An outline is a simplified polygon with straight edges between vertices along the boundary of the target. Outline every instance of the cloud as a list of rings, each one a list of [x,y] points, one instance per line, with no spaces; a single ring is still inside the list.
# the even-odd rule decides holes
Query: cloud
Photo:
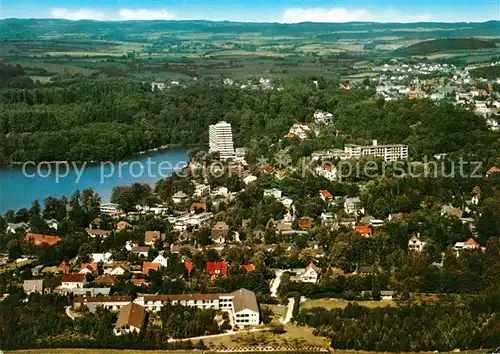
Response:
[[[291,8],[286,10],[282,15],[282,22],[287,23],[310,22],[335,22],[339,23],[344,22],[365,21],[370,22],[413,22],[430,21],[433,17],[429,14],[408,14],[392,9],[386,9],[380,12],[372,13],[364,9],[329,8]]]
[[[139,9],[135,10],[127,9],[122,9],[119,13],[121,19],[124,20],[170,20],[174,18],[173,14],[165,10],[155,10]]]
[[[57,18],[72,20],[90,19],[91,20],[104,20],[104,14],[98,11],[90,9],[85,9],[69,10],[61,8],[56,8],[51,11],[52,17]]]

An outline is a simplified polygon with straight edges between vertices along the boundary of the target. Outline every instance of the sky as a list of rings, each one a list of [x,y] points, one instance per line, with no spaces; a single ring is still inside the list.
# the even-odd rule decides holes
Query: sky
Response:
[[[223,20],[236,21],[293,23],[310,21],[315,22],[339,22],[362,21],[389,22],[480,22],[500,19],[500,0],[325,0],[180,0],[0,0],[0,18],[60,18],[74,20],[84,19],[103,20],[211,20],[218,21]]]

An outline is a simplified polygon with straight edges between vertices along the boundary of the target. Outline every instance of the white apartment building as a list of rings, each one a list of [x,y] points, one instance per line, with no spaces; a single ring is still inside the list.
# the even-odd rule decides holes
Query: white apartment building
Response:
[[[133,301],[139,305],[144,306],[147,310],[156,312],[161,310],[161,308],[167,304],[195,307],[202,309],[220,309],[226,311],[230,316],[232,326],[233,325],[243,326],[258,325],[260,322],[259,310],[255,294],[251,291],[243,288],[231,293],[223,294],[186,294],[144,295],[137,298]]]
[[[346,145],[344,149],[350,158],[354,158],[354,159],[366,156],[380,157],[387,161],[395,161],[408,158],[408,146],[401,144],[391,144],[379,145],[377,140],[373,140],[372,146],[371,144],[366,146],[350,144]]]
[[[210,152],[218,152],[221,159],[226,160],[235,157],[235,152],[233,144],[233,139],[231,126],[232,125],[224,121],[221,121],[216,124],[209,126],[209,142]]]

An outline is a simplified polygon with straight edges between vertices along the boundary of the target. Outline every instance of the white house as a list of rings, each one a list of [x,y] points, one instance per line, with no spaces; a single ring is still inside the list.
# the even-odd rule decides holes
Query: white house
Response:
[[[408,243],[408,250],[411,252],[422,252],[425,247],[427,244],[427,243],[420,240],[420,234],[418,233],[411,237]]]
[[[330,181],[333,181],[337,179],[337,173],[336,169],[333,165],[329,164],[325,164],[321,166],[317,166],[315,170],[316,174],[325,178]]]
[[[173,202],[177,204],[178,203],[180,203],[188,199],[188,196],[182,191],[177,191],[172,197]]]
[[[319,270],[313,262],[311,262],[306,268],[303,274],[301,275],[300,280],[302,282],[315,283],[318,281],[319,275]]]
[[[161,264],[161,266],[166,268],[168,264],[168,259],[163,256],[164,255],[159,254],[152,262],[153,263],[157,263]]]
[[[125,266],[121,265],[118,265],[110,269],[105,270],[104,272],[105,274],[109,274],[115,276],[121,276],[125,274],[128,270]]]
[[[243,183],[244,181],[245,185],[247,185],[257,180],[257,177],[253,175],[249,175],[247,176],[243,179]]]
[[[195,186],[195,190],[193,194],[193,196],[201,198],[209,195],[210,193],[210,185],[200,184],[196,184]]]
[[[83,288],[86,283],[86,275],[84,274],[79,274],[81,273],[76,274],[68,273],[69,274],[64,274],[62,277],[61,284],[61,288],[64,289]]]
[[[211,196],[214,197],[219,196],[223,197],[227,196],[229,192],[228,188],[223,186],[221,186],[214,188],[211,192]]]
[[[276,199],[278,199],[282,197],[282,191],[278,189],[274,188],[270,189],[265,189],[263,193],[263,196],[264,198],[269,197],[273,197]]]
[[[99,262],[107,263],[112,262],[112,255],[110,252],[107,252],[103,253],[92,253],[91,255],[91,259],[92,259],[91,263],[101,263]]]
[[[333,119],[333,115],[331,113],[319,110],[317,110],[314,114],[314,122],[318,124],[327,124],[331,123]]]
[[[290,129],[288,134],[285,137],[287,138],[296,137],[302,140],[306,139],[309,135],[311,131],[311,126],[307,123],[295,122]]]
[[[357,197],[354,197],[350,198],[346,198],[344,201],[344,209],[345,213],[350,215],[360,213],[364,214],[364,209],[361,205],[361,200]]]

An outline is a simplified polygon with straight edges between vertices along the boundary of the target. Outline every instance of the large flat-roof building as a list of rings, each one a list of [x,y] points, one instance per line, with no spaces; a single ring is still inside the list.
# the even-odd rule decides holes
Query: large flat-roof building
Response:
[[[408,157],[408,146],[401,144],[389,144],[379,145],[377,140],[373,140],[372,145],[368,145],[364,146],[363,145],[347,144],[344,149],[349,158],[358,158],[366,156],[380,157],[387,161],[395,161],[409,158]]]
[[[175,305],[194,307],[202,309],[219,309],[229,313],[232,324],[240,326],[258,325],[260,321],[259,309],[256,298],[255,293],[249,290],[242,288],[231,293],[215,294],[179,294],[149,295],[145,294],[135,299],[135,303],[140,305],[151,311],[160,311],[163,306],[168,303]]]
[[[233,140],[231,124],[224,121],[221,121],[216,124],[209,126],[209,142],[210,152],[218,152],[221,159],[226,160],[231,158],[235,158],[235,152],[233,144]]]

